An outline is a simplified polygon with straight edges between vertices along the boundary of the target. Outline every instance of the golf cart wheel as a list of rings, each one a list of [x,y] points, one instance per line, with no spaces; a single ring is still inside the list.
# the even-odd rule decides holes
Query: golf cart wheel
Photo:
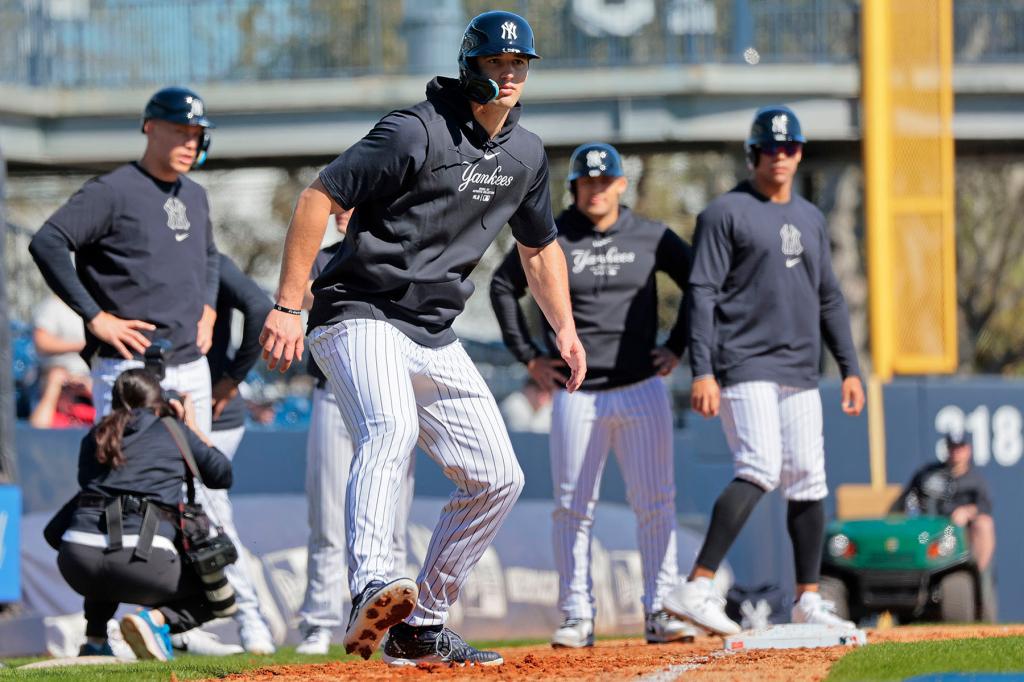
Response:
[[[822,599],[834,603],[836,615],[843,619],[850,619],[850,614],[848,590],[846,584],[840,579],[830,576],[821,576],[819,584],[819,593]]]
[[[942,622],[973,622],[976,618],[976,586],[974,577],[967,571],[959,571],[947,575],[942,578],[939,585],[940,605],[940,614]]]

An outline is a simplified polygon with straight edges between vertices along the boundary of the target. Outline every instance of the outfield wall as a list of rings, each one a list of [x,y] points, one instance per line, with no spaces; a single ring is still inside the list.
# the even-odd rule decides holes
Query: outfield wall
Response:
[[[1015,541],[1024,531],[1024,438],[1021,415],[1024,405],[1024,382],[991,378],[975,379],[898,380],[885,389],[889,481],[906,482],[918,466],[934,460],[942,451],[942,432],[963,427],[974,437],[976,465],[991,486],[998,538],[995,564],[1002,621],[1024,621],[1024,586],[1010,578],[1024,573],[1024,555]],[[238,502],[238,525],[243,539],[259,559],[284,622],[294,614],[296,586],[304,577],[304,560],[292,550],[303,546],[306,535],[303,489],[305,450],[305,432],[248,432],[236,457],[234,497]],[[19,471],[26,515],[22,528],[26,611],[50,615],[67,612],[76,600],[58,587],[55,569],[44,579],[53,552],[44,546],[38,531],[46,513],[74,493],[77,445],[82,433],[23,429],[17,433]],[[478,575],[472,592],[486,603],[526,598],[516,586],[523,579],[549,583],[553,566],[549,539],[551,483],[545,435],[513,434],[513,441],[528,480],[523,497],[498,543],[496,560],[503,569]],[[684,538],[679,553],[682,571],[689,568],[715,497],[732,476],[730,457],[718,421],[691,416],[685,428],[676,432],[678,510]],[[613,457],[602,483],[602,507],[594,529],[604,552],[619,552],[599,578],[621,617],[605,616],[607,631],[635,628],[635,615],[628,605],[638,601],[632,516],[620,506],[625,503],[624,485]],[[791,548],[785,533],[785,504],[775,493],[760,504],[729,556],[737,584],[750,587],[774,583],[788,590],[792,580]],[[840,413],[838,383],[822,385],[829,485],[869,482],[866,415],[851,419]],[[423,453],[418,454],[412,547],[427,533],[451,485]],[[499,608],[483,620],[469,618],[463,627],[474,636],[500,636],[497,626],[518,620]],[[545,631],[557,617],[547,585],[529,618]]]

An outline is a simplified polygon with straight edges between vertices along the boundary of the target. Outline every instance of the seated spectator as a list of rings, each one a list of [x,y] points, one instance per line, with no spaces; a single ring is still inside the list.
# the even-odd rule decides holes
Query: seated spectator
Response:
[[[34,428],[61,428],[92,425],[94,418],[91,397],[91,380],[88,366],[78,353],[85,347],[85,335],[82,319],[57,297],[52,295],[38,307],[33,322],[33,340],[40,363],[41,375],[41,397],[28,419]]]
[[[500,409],[509,431],[540,433],[549,433],[551,426],[552,404],[552,392],[543,388],[533,377],[528,377],[521,390],[512,393],[501,402]]]
[[[67,583],[84,598],[87,640],[81,655],[111,655],[105,626],[122,602],[148,607],[123,619],[120,627],[125,639],[140,659],[168,660],[173,657],[169,634],[187,631],[215,617],[198,576],[182,562],[175,545],[175,511],[182,500],[187,466],[167,426],[160,421],[163,416],[177,416],[189,428],[183,429],[205,486],[217,489],[228,488],[233,480],[230,463],[198,428],[191,399],[164,403],[158,379],[145,369],[124,371],[113,384],[111,412],[83,438],[79,456],[78,479],[81,489],[78,504],[59,547],[58,566]]]
[[[893,512],[920,513],[949,516],[954,524],[966,528],[973,555],[980,571],[985,572],[990,565],[995,549],[995,533],[991,500],[986,482],[982,476],[972,468],[972,446],[963,433],[946,435],[948,456],[945,462],[926,465],[916,472],[910,483],[893,505]]]

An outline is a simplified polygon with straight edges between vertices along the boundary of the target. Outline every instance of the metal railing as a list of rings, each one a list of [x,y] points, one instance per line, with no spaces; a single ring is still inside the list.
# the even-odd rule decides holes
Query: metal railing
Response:
[[[458,36],[467,18],[494,5],[488,0],[437,0],[425,11],[419,0],[0,0],[0,81],[43,87],[121,87],[173,83],[202,83],[338,77],[419,72],[432,69],[408,62],[421,58],[423,51],[406,48],[433,38],[433,45],[447,46],[449,36],[456,35],[447,54],[437,54],[432,64],[450,64],[453,72]],[[746,49],[753,46],[761,63],[851,63],[859,54],[859,2],[855,0],[516,0],[504,4],[526,16],[534,27],[545,68],[570,67],[586,68],[740,62]],[[1018,62],[1024,60],[1024,0],[956,0],[955,15],[957,60],[968,62]]]

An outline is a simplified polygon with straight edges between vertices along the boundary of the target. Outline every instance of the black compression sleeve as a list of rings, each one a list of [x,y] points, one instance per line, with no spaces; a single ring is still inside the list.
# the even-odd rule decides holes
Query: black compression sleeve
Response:
[[[815,584],[819,582],[825,521],[824,507],[821,500],[809,501],[801,501],[789,500],[787,510],[787,526],[793,546],[796,580],[797,584]]]
[[[696,566],[717,572],[718,567],[738,535],[753,509],[765,492],[760,486],[743,479],[734,478],[717,499],[713,509],[710,525],[702,547],[696,561]]]
[[[87,323],[103,310],[85,288],[80,280],[70,257],[72,246],[71,242],[63,232],[48,222],[33,237],[29,246],[29,251],[40,270],[46,282],[55,293]]]
[[[541,353],[530,337],[529,329],[519,299],[526,294],[527,286],[526,277],[517,247],[513,247],[493,276],[490,288],[491,303],[498,321],[505,344],[516,359],[525,364]]]

